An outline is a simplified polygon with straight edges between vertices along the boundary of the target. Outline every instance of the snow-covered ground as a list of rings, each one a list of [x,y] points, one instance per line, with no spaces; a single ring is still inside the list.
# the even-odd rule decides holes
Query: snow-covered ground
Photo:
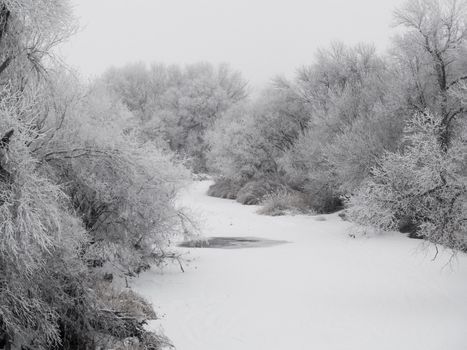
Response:
[[[161,327],[179,350],[329,350],[334,349],[387,350],[448,350],[467,349],[467,256],[460,255],[448,265],[449,252],[442,252],[432,261],[434,251],[422,247],[421,241],[409,239],[400,234],[351,238],[348,234],[349,223],[344,222],[336,215],[326,215],[323,222],[312,216],[265,217],[256,214],[257,207],[240,205],[234,201],[212,198],[205,195],[209,182],[196,182],[183,194],[181,201],[194,212],[202,224],[204,236],[254,236],[288,241],[289,243],[271,247],[236,249],[182,249],[192,261],[182,273],[177,265],[170,266],[163,271],[151,270],[134,282],[134,287],[154,304],[162,319],[153,323],[151,327]]]

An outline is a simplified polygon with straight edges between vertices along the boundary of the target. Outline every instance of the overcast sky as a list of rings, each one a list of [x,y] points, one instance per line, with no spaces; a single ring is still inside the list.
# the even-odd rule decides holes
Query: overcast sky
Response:
[[[240,70],[253,87],[260,87],[276,75],[292,76],[297,67],[312,62],[316,49],[337,40],[350,44],[362,42],[373,42],[380,51],[386,48],[394,30],[391,26],[393,9],[404,1],[402,0],[183,0],[71,0],[82,29],[61,50],[67,62],[87,76],[95,76],[111,66],[119,66],[135,61],[189,64],[196,61],[227,62],[235,69]]]

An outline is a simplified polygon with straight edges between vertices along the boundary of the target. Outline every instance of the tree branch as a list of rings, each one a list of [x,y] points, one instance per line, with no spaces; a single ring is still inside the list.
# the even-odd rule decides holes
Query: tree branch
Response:
[[[2,74],[4,70],[8,67],[11,62],[12,58],[11,57],[7,57],[4,62],[0,65],[0,74]]]
[[[467,80],[467,76],[463,76],[461,77],[460,77],[452,82],[448,85],[447,90],[448,90],[453,86],[461,82],[462,81]]]
[[[14,133],[14,129],[11,129],[4,135],[0,141],[0,149],[2,149],[7,148],[10,142],[11,138]]]

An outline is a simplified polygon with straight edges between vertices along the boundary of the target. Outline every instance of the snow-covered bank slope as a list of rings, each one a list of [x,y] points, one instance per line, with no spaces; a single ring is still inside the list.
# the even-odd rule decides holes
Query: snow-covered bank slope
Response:
[[[449,266],[443,268],[449,258],[449,254],[440,254],[435,262],[431,262],[432,253],[421,249],[421,241],[408,239],[399,234],[353,239],[348,236],[346,230],[349,225],[335,215],[325,216],[327,221],[317,221],[314,217],[302,216],[268,217],[255,214],[256,207],[243,206],[233,201],[213,198],[204,195],[210,182],[197,182],[183,195],[182,202],[197,212],[202,220],[205,236],[253,236],[290,241],[290,243],[266,248],[234,249],[185,249],[194,260],[182,274],[177,266],[170,267],[162,273],[156,270],[149,271],[135,281],[135,288],[152,302],[165,317],[151,326],[157,327],[160,323],[179,350],[310,350],[345,349],[366,350],[467,349],[467,259],[465,255],[460,256]]]

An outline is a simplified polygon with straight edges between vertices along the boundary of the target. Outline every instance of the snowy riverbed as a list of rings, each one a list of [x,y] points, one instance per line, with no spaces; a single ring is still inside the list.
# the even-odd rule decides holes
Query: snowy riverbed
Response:
[[[433,262],[434,251],[423,246],[421,241],[409,239],[400,234],[351,238],[348,234],[349,223],[343,222],[336,214],[323,216],[324,222],[312,216],[293,216],[271,217],[256,215],[256,206],[243,206],[233,201],[205,196],[209,182],[195,182],[181,197],[180,201],[193,212],[200,221],[205,236],[261,237],[289,242],[275,246],[235,249],[180,248],[191,261],[183,274],[177,264],[160,271],[156,267],[133,282],[135,289],[152,302],[162,319],[149,324],[157,329],[162,328],[178,350],[329,350],[333,349],[378,350],[418,350],[467,349],[467,257],[461,254],[448,266],[449,252],[441,252]]]

